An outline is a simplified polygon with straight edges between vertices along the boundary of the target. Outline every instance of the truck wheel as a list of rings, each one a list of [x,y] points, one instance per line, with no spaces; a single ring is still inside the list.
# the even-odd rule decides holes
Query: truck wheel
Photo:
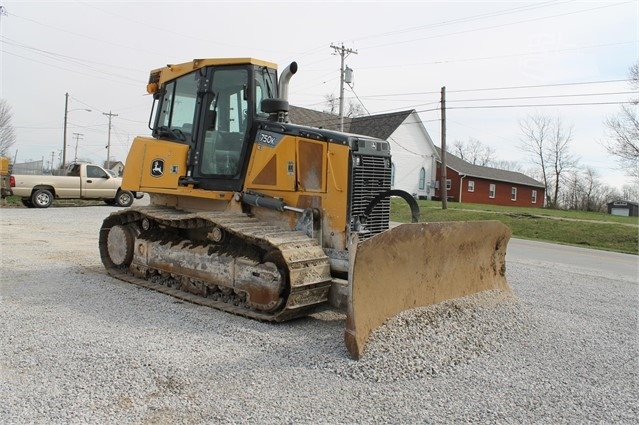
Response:
[[[31,198],[31,202],[35,208],[48,208],[52,204],[53,200],[53,195],[49,190],[45,189],[38,189],[32,194]]]
[[[129,191],[119,190],[116,195],[116,196],[115,200],[118,206],[123,207],[128,207],[132,205],[134,198],[133,194]]]

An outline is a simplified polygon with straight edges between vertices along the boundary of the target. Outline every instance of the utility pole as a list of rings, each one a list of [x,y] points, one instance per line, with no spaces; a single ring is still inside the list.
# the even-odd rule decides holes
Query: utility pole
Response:
[[[440,192],[442,200],[442,209],[447,209],[447,188],[446,184],[447,180],[446,151],[446,116],[445,93],[445,86],[441,88],[441,170],[440,175],[441,179],[440,186]]]
[[[65,94],[65,104],[64,121],[63,144],[63,152],[61,168],[62,169],[64,170],[66,166],[66,160],[67,138],[67,126],[68,106],[68,102],[69,96],[68,92],[66,93]]]
[[[119,115],[117,114],[112,114],[111,111],[108,113],[104,113],[102,114],[109,117],[108,139],[108,143],[106,147],[107,149],[107,155],[106,168],[110,170],[110,151],[111,127],[111,123],[112,117],[116,117]]]
[[[54,164],[55,152],[54,150],[51,155],[52,155],[51,163],[51,167],[50,167],[53,175]]]
[[[92,109],[82,108],[68,110],[69,94],[65,92],[65,106],[64,119],[63,148],[61,168],[64,170],[66,166],[66,160],[67,138],[67,125],[68,113],[73,111],[82,110],[88,112],[92,112]]]
[[[331,43],[331,47],[339,54],[341,58],[340,77],[340,101],[339,105],[340,127],[340,131],[343,131],[344,117],[343,113],[344,93],[345,62],[345,58],[352,53],[357,55],[357,51],[350,49],[345,48],[343,44],[340,46],[336,46]]]
[[[77,155],[78,147],[78,143],[84,134],[78,133],[73,133],[73,137],[74,135],[76,138],[75,153],[75,157],[74,162],[77,162],[77,158],[78,154]]]

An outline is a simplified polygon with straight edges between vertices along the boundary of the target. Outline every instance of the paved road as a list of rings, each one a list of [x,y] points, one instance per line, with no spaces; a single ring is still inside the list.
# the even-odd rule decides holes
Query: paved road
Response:
[[[592,276],[607,277],[634,282],[639,282],[639,256],[556,244],[512,238],[509,243],[507,253],[507,263],[516,263],[541,266],[565,271],[586,274]]]

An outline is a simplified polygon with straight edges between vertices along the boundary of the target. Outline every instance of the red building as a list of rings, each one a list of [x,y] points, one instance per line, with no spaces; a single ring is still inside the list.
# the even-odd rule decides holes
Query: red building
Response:
[[[543,207],[545,198],[545,188],[542,183],[521,173],[471,164],[451,154],[446,152],[447,199],[454,202],[459,202],[526,207]],[[436,198],[441,200],[441,190],[439,185],[441,181],[441,160],[438,158],[436,173],[437,180],[435,194]],[[442,153],[438,148],[438,153]]]

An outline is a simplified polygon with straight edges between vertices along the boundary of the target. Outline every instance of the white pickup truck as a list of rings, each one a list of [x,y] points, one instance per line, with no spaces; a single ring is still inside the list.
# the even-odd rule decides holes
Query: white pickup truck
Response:
[[[24,205],[30,208],[47,208],[52,204],[54,199],[100,199],[110,205],[117,205],[123,207],[129,207],[135,198],[139,199],[145,194],[141,192],[135,193],[121,188],[122,178],[114,177],[103,168],[97,165],[81,163],[72,163],[67,168],[65,176],[38,175],[11,175],[10,182],[13,195],[21,197]]]

